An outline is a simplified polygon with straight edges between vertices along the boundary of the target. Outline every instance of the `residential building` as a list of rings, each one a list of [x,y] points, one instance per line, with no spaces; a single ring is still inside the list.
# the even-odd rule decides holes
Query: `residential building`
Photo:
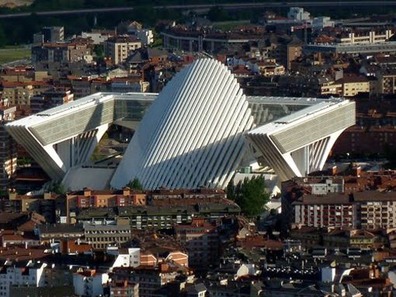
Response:
[[[331,230],[327,233],[323,234],[323,245],[329,248],[331,247],[340,248],[356,248],[357,250],[362,249],[377,249],[383,247],[386,243],[385,237],[375,232],[371,232],[363,229],[340,229],[336,228],[338,229]]]
[[[377,91],[378,94],[395,94],[396,92],[396,70],[391,68],[387,68],[389,69],[379,70],[376,75],[378,80],[377,79],[378,84]]]
[[[296,39],[292,39],[286,46],[286,57],[285,61],[283,60],[284,65],[286,68],[286,69],[290,71],[292,68],[291,63],[302,56],[302,47],[303,43],[299,40],[295,38]]]
[[[0,157],[0,162],[1,166],[0,173],[0,190],[5,191],[11,187],[15,176],[16,171],[17,167],[17,147],[16,143],[6,130],[5,128],[5,124],[14,120],[16,115],[16,107],[7,105],[8,100],[3,100],[0,104]]]
[[[61,240],[70,239],[76,240],[79,239],[83,239],[85,235],[84,229],[82,224],[73,224],[75,225],[67,224],[43,224],[36,227],[36,233],[39,237],[42,244],[58,241],[56,242],[60,242]]]
[[[321,228],[328,226],[341,227],[349,227],[354,228],[358,227],[357,214],[357,207],[347,195],[336,193],[331,193],[318,198],[316,195],[304,195],[301,202],[297,201],[293,203],[295,213],[294,216],[294,223],[299,224]]]
[[[42,81],[18,82],[7,81],[3,81],[1,84],[3,89],[3,93],[2,98],[8,100],[9,105],[25,105],[29,106],[31,97],[36,95],[51,88],[50,84],[48,82]]]
[[[383,192],[371,190],[357,191],[347,195],[343,193],[329,193],[325,195],[318,195],[304,194],[292,203],[293,213],[293,223],[299,225],[321,228],[327,227],[348,228],[361,228],[365,230],[372,230],[384,228],[396,228],[396,215],[392,210],[396,207],[395,196],[393,192]]]
[[[86,208],[115,207],[124,207],[131,206],[146,205],[146,193],[145,193],[126,187],[122,190],[95,191],[86,187],[83,191],[76,191],[67,193],[66,197],[66,201],[67,207],[68,212]]]
[[[327,84],[321,87],[321,95],[335,95],[343,97],[352,97],[356,96],[360,94],[370,94],[371,89],[370,82],[367,77],[363,76],[349,75],[345,75],[344,77],[329,84]]]
[[[207,269],[211,265],[216,265],[219,260],[219,255],[220,243],[218,231],[216,225],[210,223],[204,219],[194,218],[191,223],[175,225],[175,231],[177,240],[186,247],[189,257],[189,266],[199,269]]]
[[[154,266],[141,266],[134,268],[126,267],[114,268],[113,273],[112,279],[117,282],[128,281],[134,284],[139,284],[139,297],[148,297],[155,296],[154,292],[159,289],[166,284],[175,281],[177,277],[183,276],[187,277],[191,276],[191,270],[187,267],[183,267],[169,261],[167,262],[160,263]]]
[[[133,283],[126,280],[122,281],[112,281],[110,284],[110,296],[113,297],[138,297],[139,295],[139,283]]]
[[[85,62],[92,62],[92,47],[93,41],[89,39],[85,39],[80,38],[67,43],[44,43],[32,46],[31,52],[32,56],[32,63],[40,68],[46,69],[50,69],[54,64],[67,63],[74,63],[82,61]]]
[[[48,264],[37,261],[32,260],[27,262],[21,261],[22,262],[13,261],[6,261],[1,265],[0,276],[0,292],[1,296],[13,297],[10,292],[12,286],[26,286],[41,287],[45,286],[44,269]]]
[[[76,222],[87,223],[94,221],[100,222],[105,221],[110,224],[114,224],[118,220],[124,220],[129,222],[131,229],[138,230],[151,229],[149,230],[166,229],[170,229],[176,224],[187,224],[191,222],[193,217],[197,215],[210,219],[217,219],[224,216],[234,216],[240,214],[240,207],[233,202],[225,199],[213,202],[208,199],[192,199],[192,204],[176,199],[168,204],[169,200],[164,199],[164,203],[156,205],[121,207],[114,207],[114,209],[88,209],[82,210],[76,213],[70,212],[70,222]]]
[[[107,283],[109,279],[109,275],[107,273],[103,273],[99,272],[94,269],[79,269],[73,276],[74,293],[79,296],[95,297],[100,296],[104,294],[103,287]]]
[[[122,222],[118,222],[115,224],[100,224],[84,223],[83,227],[84,229],[84,236],[86,241],[91,244],[94,249],[100,250],[104,250],[110,245],[119,245],[125,242],[128,242],[131,238],[131,228],[128,221],[124,223]]]
[[[58,90],[53,88],[38,94],[40,95],[35,95],[30,98],[30,107],[32,113],[36,113],[67,103],[73,101],[74,95],[70,90]]]
[[[257,66],[260,74],[264,76],[268,76],[283,75],[285,74],[285,67],[282,65],[277,64],[275,60],[271,59],[267,59],[269,60],[259,61],[257,62]]]
[[[64,40],[64,27],[43,27],[41,31],[44,37],[44,42],[63,42]]]
[[[141,259],[140,248],[127,248],[124,253],[121,249],[119,251],[113,264],[111,268],[112,269],[116,267],[137,267],[141,265]],[[144,265],[143,262],[142,265]]]
[[[107,39],[104,43],[105,51],[105,56],[111,58],[113,64],[116,65],[121,63],[125,61],[130,54],[134,51],[142,47],[142,42],[135,37],[130,36],[126,35],[111,37]]]
[[[81,35],[82,38],[90,38],[93,42],[94,46],[95,45],[103,44],[109,37],[111,37],[115,35],[115,32],[113,31],[99,30],[93,30],[90,32],[82,32]]]

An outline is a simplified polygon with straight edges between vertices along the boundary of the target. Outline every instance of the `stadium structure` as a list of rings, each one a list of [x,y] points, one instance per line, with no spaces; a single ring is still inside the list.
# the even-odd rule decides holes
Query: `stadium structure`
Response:
[[[71,182],[79,169],[84,168],[83,178],[99,180],[101,185],[121,188],[137,177],[146,189],[169,188],[225,187],[237,169],[253,162],[272,168],[282,181],[297,176],[302,176],[322,168],[334,143],[343,130],[355,124],[355,102],[342,99],[297,98],[291,97],[246,97],[235,78],[226,66],[212,59],[202,59],[194,62],[178,73],[174,77],[159,94],[149,93],[97,93],[7,124],[6,129],[30,154],[52,179],[66,181],[66,187],[72,187]],[[121,125],[134,129],[135,132],[117,168],[106,168],[107,172],[100,181],[98,167],[86,166],[94,149],[111,124]]]

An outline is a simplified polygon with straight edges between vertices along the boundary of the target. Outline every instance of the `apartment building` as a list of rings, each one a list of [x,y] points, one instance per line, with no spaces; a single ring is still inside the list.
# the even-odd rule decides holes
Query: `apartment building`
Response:
[[[263,61],[259,61],[255,64],[257,65],[258,71],[262,76],[267,76],[265,77],[279,75],[284,75],[285,73],[285,68],[284,66],[277,63],[276,64],[276,60],[272,59],[268,59]]]
[[[218,231],[216,225],[210,223],[203,219],[194,218],[190,224],[181,224],[174,226],[177,240],[186,247],[189,257],[189,266],[196,268],[206,268],[210,265],[213,265],[218,262],[220,244]]]
[[[12,286],[24,286],[41,287],[45,286],[44,269],[47,265],[47,264],[37,261],[38,262],[31,260],[27,262],[25,261],[18,262],[20,261],[6,261],[0,265],[0,296],[12,297],[10,291]]]
[[[384,69],[379,71],[376,73],[377,77],[377,84],[378,82],[377,89],[377,93],[380,94],[395,94],[396,92],[396,70],[391,68],[387,68],[389,69]]]
[[[124,62],[131,53],[136,50],[142,47],[142,42],[135,37],[130,36],[126,35],[120,35],[122,36],[111,37],[107,39],[104,43],[105,52],[105,56],[110,57],[114,65]]]
[[[321,86],[321,95],[335,95],[345,97],[353,97],[361,93],[365,93],[369,94],[372,89],[370,82],[365,76],[349,75],[328,84]]]
[[[38,65],[40,64],[47,67],[52,63],[73,63],[81,61],[86,61],[88,62],[92,60],[92,47],[93,41],[89,39],[84,39],[80,38],[67,43],[43,43],[34,45],[31,50],[32,60],[33,65]]]
[[[365,192],[359,192],[354,194],[354,199],[358,207],[358,214],[357,212],[358,222],[359,226],[363,229],[396,228],[396,192],[390,192],[363,191]]]
[[[130,240],[131,238],[131,228],[128,223],[106,224],[98,224],[86,223],[83,225],[84,231],[84,236],[86,241],[91,244],[94,249],[101,250],[105,250],[107,246],[114,245],[119,245]]]
[[[129,281],[133,283],[139,283],[139,297],[147,297],[158,296],[154,293],[166,284],[174,281],[178,276],[185,275],[189,275],[190,271],[187,267],[183,267],[169,262],[163,262],[165,263],[160,263],[154,267],[144,266],[140,266],[133,269],[131,273],[129,273]]]
[[[139,283],[133,283],[129,281],[125,280],[123,281],[113,281],[109,284],[110,288],[110,296],[113,297],[138,297],[139,295]]]
[[[0,189],[4,191],[8,189],[12,184],[12,180],[15,174],[17,166],[17,145],[13,138],[9,134],[5,129],[5,124],[14,120],[16,112],[16,107],[8,105],[7,101],[0,102],[0,162],[1,166],[0,171]]]
[[[35,232],[39,237],[41,244],[47,244],[53,242],[60,242],[63,240],[74,240],[83,239],[85,234],[82,224],[76,224],[72,225],[68,224],[43,224],[37,226]]]
[[[305,195],[302,197],[302,201],[297,201],[293,203],[294,211],[294,224],[301,224],[305,226],[310,226],[320,228],[329,226],[340,227],[351,227],[355,228],[358,224],[356,214],[356,210],[357,206],[352,201],[349,196],[337,193],[331,193],[323,196],[309,195]]]
[[[30,101],[32,97],[41,93],[51,88],[50,83],[43,81],[18,82],[8,81],[2,81],[1,84],[3,88],[2,94],[2,98],[7,99],[10,105],[25,105],[30,106]]]
[[[30,107],[32,113],[37,113],[53,107],[54,107],[73,101],[74,95],[70,90],[59,90],[55,88],[52,88],[40,94],[32,96],[30,99]]]
[[[238,215],[240,212],[240,207],[232,201],[226,199],[226,194],[223,190],[217,189],[173,190],[157,190],[145,193],[134,191],[126,187],[122,190],[110,191],[95,191],[87,188],[82,191],[74,192],[67,194],[66,211],[67,221],[71,223],[78,222],[82,222],[101,221],[105,220],[109,223],[114,223],[119,219],[123,219],[128,220],[132,229],[170,229],[176,224],[187,224],[191,222],[193,217],[198,214],[203,217],[214,219],[227,215]]]
[[[99,272],[94,269],[80,269],[73,275],[73,279],[74,293],[78,296],[87,296],[91,297],[97,296],[101,296],[104,294],[103,287],[109,280],[109,276],[107,273],[103,273]]]
[[[43,27],[41,31],[41,33],[43,36],[44,42],[63,42],[64,40],[64,27],[58,26],[55,26],[51,27]]]
[[[347,195],[343,193],[332,193],[325,195],[304,195],[292,204],[294,212],[294,224],[320,228],[328,227],[351,228],[359,228],[367,230],[394,228],[396,227],[396,193],[383,191],[368,191],[359,191]]]

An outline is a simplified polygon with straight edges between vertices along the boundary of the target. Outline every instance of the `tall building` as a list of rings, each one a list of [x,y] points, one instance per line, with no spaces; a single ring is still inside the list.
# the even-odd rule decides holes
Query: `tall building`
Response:
[[[355,123],[355,103],[347,100],[336,99],[262,97],[246,97],[236,80],[226,66],[215,60],[201,59],[187,66],[169,82],[160,94],[140,93],[97,93],[9,124],[7,128],[14,138],[25,147],[51,178],[60,180],[70,173],[72,169],[85,164],[110,124],[114,123],[137,129],[122,159],[111,180],[111,187],[121,188],[137,177],[146,189],[171,188],[225,187],[242,162],[257,162],[280,171],[281,179],[289,179],[295,175],[301,176],[310,171],[320,170],[335,140],[344,129]],[[247,132],[256,126],[253,134]],[[92,173],[96,180],[100,177]],[[102,185],[109,184],[107,179]]]
[[[1,103],[0,106],[0,162],[1,166],[0,173],[0,189],[4,191],[11,186],[12,178],[16,172],[17,164],[17,145],[15,141],[11,136],[5,129],[5,124],[14,120],[15,118],[16,107]]]
[[[43,27],[41,32],[43,36],[44,40],[44,42],[63,42],[64,40],[64,27],[60,27],[54,26],[56,27]]]
[[[131,52],[138,49],[142,47],[142,42],[135,37],[130,36],[126,35],[111,37],[107,39],[104,43],[105,55],[111,58],[112,62],[116,65],[125,61],[127,57],[131,54]]]

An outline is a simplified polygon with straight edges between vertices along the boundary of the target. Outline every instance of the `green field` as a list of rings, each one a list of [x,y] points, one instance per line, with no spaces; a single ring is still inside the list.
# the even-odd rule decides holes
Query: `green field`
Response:
[[[5,48],[1,48],[0,51],[0,65],[10,62],[22,59],[30,59],[31,57],[31,52],[30,48],[26,47],[7,47]]]

